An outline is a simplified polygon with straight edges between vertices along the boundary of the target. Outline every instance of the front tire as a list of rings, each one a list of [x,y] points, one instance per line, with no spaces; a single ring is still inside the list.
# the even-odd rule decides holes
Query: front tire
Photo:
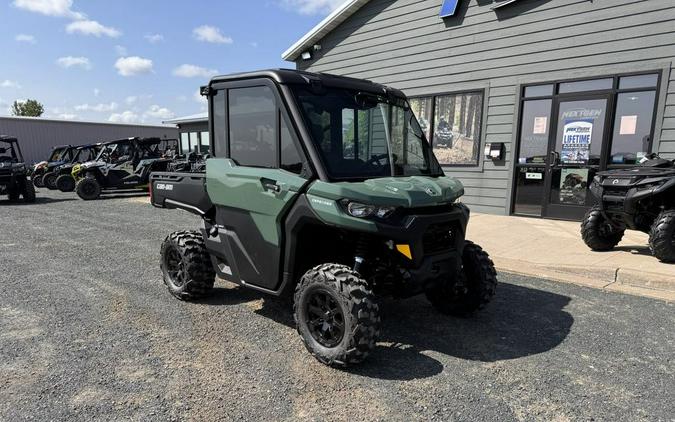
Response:
[[[613,225],[603,216],[602,212],[599,208],[595,207],[587,212],[581,225],[581,233],[584,243],[591,249],[595,251],[608,251],[614,248],[620,242],[624,235],[625,229],[619,229]]]
[[[494,264],[487,253],[479,246],[469,241],[465,241],[462,257],[462,268],[457,277],[427,291],[426,295],[431,304],[440,312],[447,315],[460,316],[467,316],[476,311],[482,309],[491,301],[495,294],[498,282]]]
[[[295,289],[294,302],[294,317],[297,329],[308,351],[320,362],[329,366],[342,367],[362,362],[375,346],[380,324],[379,309],[372,291],[365,280],[349,267],[337,264],[322,264],[306,272]]]
[[[44,175],[42,179],[42,184],[43,182],[44,186],[51,190],[57,190],[55,181],[56,183],[57,174],[53,172],[49,172]]]
[[[24,183],[22,194],[23,198],[26,203],[34,203],[36,200],[36,193],[34,185],[27,180]]]
[[[44,187],[43,180],[43,175],[39,174],[37,175],[33,174],[31,178],[32,178],[32,182],[34,186],[34,187],[39,188]]]
[[[71,192],[75,190],[76,184],[74,179],[71,175],[65,174],[57,177],[55,184],[58,190],[62,192]]]
[[[649,244],[652,254],[661,261],[667,263],[675,263],[675,210],[665,210],[660,213],[653,224],[650,231]]]
[[[163,275],[163,279],[171,294],[181,300],[190,300],[206,296],[212,290],[216,275],[206,248],[202,234],[196,231],[179,231],[171,234],[166,238],[161,247],[161,256],[160,265]]]
[[[81,199],[86,200],[94,200],[98,199],[101,193],[101,187],[96,178],[92,177],[86,177],[79,181],[76,185],[76,192]]]

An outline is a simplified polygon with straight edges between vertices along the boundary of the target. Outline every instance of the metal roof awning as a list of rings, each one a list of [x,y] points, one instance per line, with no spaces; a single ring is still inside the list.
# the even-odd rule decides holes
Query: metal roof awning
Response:
[[[208,113],[207,112],[181,117],[176,118],[164,121],[162,122],[165,124],[169,124],[176,125],[193,123],[208,122]]]

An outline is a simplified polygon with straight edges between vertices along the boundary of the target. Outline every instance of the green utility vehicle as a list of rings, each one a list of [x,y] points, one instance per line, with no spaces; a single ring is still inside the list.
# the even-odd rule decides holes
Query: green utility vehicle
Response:
[[[402,92],[369,81],[289,70],[275,70],[216,77],[200,92],[209,98],[211,137],[214,157],[207,160],[205,173],[159,172],[151,175],[151,199],[155,207],[184,209],[203,217],[202,230],[171,233],[161,246],[161,267],[165,284],[174,296],[187,301],[209,294],[217,277],[272,295],[293,295],[296,327],[310,353],[327,365],[342,366],[362,361],[376,344],[380,320],[378,298],[387,295],[402,298],[424,293],[439,312],[464,316],[487,305],[495,293],[497,278],[493,263],[480,247],[464,239],[470,210],[458,200],[465,193],[461,182],[445,176]]]

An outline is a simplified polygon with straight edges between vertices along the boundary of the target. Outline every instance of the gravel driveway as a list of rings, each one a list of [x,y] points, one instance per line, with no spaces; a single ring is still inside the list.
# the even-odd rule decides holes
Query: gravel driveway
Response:
[[[440,316],[423,298],[382,302],[383,329],[378,347],[365,364],[346,371],[325,368],[308,355],[294,329],[288,303],[220,282],[210,299],[197,303],[184,303],[173,299],[162,285],[157,254],[162,239],[173,230],[198,227],[199,221],[185,212],[152,209],[145,198],[127,197],[85,202],[70,194],[40,191],[37,205],[13,205],[0,200],[0,420],[296,420],[558,420],[675,420],[675,307],[665,302],[503,274],[497,298],[484,312],[470,320]]]

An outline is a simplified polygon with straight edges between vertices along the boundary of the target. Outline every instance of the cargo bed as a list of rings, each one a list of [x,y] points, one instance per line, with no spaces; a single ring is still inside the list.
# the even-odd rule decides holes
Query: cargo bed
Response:
[[[205,215],[212,209],[213,205],[206,190],[206,173],[166,172],[153,172],[150,177],[150,192],[152,205],[159,208],[176,209],[182,209],[201,216]]]

